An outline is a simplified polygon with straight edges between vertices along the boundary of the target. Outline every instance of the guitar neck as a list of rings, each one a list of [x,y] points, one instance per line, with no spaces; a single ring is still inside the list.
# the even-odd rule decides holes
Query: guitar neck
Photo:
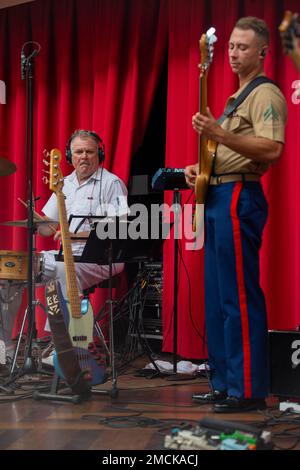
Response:
[[[199,110],[200,114],[206,114],[207,110],[207,77],[205,72],[203,73],[202,73],[199,79]],[[207,145],[207,139],[201,135],[198,138],[198,155],[199,171],[201,171],[201,168],[203,160],[203,156],[206,151]]]
[[[81,317],[81,303],[79,295],[76,275],[74,263],[72,250],[72,246],[69,229],[65,204],[65,199],[64,195],[61,190],[60,192],[57,192],[57,199],[58,203],[59,217],[61,229],[61,234],[64,257],[64,261],[66,272],[67,290],[67,294],[70,305],[71,313],[73,318],[77,318]]]

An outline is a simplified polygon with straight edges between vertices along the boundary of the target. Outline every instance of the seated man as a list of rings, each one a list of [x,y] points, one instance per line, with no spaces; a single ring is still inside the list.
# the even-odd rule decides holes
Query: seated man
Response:
[[[114,215],[121,216],[128,213],[127,198],[127,190],[124,183],[115,175],[103,168],[104,155],[104,145],[100,137],[94,132],[87,130],[77,130],[72,135],[67,143],[66,152],[67,161],[74,166],[74,171],[64,179],[64,185],[62,189],[65,196],[65,201],[67,217],[79,215],[93,216],[98,215]],[[78,287],[80,294],[85,289],[100,282],[109,277],[109,266],[77,262],[75,265]],[[56,278],[60,283],[63,295],[66,299],[66,279],[64,263],[55,259],[56,251],[49,251],[44,253],[45,268],[44,273],[46,278]],[[84,250],[85,242],[81,237],[88,237],[90,226],[87,219],[73,218],[70,225],[71,238],[77,237],[81,239],[72,242],[72,251],[74,256],[80,256]],[[58,208],[56,194],[53,193],[42,210],[45,215],[44,219],[59,220]],[[37,232],[43,236],[50,236],[54,234],[54,240],[61,239],[61,234],[56,224],[51,223],[47,225],[40,225]],[[115,263],[112,267],[113,275],[123,271],[124,263]]]
[[[67,161],[76,169],[68,176],[64,180],[63,192],[65,196],[65,201],[67,217],[79,215],[93,216],[98,215],[114,215],[121,216],[128,213],[127,198],[127,190],[125,184],[115,175],[103,168],[104,155],[104,145],[100,137],[94,132],[87,130],[77,130],[72,135],[67,143],[66,152]],[[15,346],[11,339],[14,322],[21,303],[23,288],[10,286],[1,286],[0,295],[0,375],[8,375],[9,371],[8,365],[13,357]],[[100,282],[109,277],[109,266],[89,263],[75,263],[75,268],[79,293],[85,289]],[[67,298],[65,266],[63,262],[55,260],[56,250],[44,252],[43,274],[43,280],[54,278],[59,281],[64,298]],[[74,256],[81,256],[85,245],[83,238],[87,238],[90,228],[89,222],[85,219],[72,218],[70,232],[77,232],[72,237],[80,237],[81,239],[72,244],[72,252]],[[59,220],[58,208],[56,194],[53,193],[42,210],[45,215],[44,219]],[[49,236],[54,235],[55,240],[60,239],[61,235],[57,228],[57,224],[50,223],[38,226],[38,233],[43,236]],[[122,271],[124,267],[123,263],[114,263],[112,267],[113,276]],[[48,320],[44,330],[50,330]],[[36,213],[37,221],[41,218]]]

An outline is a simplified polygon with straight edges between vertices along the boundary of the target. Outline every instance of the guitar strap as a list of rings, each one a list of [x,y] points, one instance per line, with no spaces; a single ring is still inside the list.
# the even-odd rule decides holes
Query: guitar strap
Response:
[[[234,101],[227,106],[224,112],[217,121],[220,126],[228,116],[229,117],[246,98],[256,87],[262,84],[267,83],[271,83],[277,86],[278,88],[278,85],[272,80],[265,76],[259,76],[252,80],[244,89],[235,99]]]
[[[234,100],[233,102],[227,105],[224,112],[217,121],[220,126],[228,116],[229,117],[247,97],[256,87],[262,84],[267,83],[271,83],[277,86],[276,82],[265,76],[260,76],[255,78],[254,78]],[[216,160],[217,148],[216,148],[213,160],[213,164],[212,173],[214,176],[215,172],[215,164]]]
[[[45,290],[46,296],[46,303],[49,322],[59,365],[69,386],[74,394],[84,395],[88,394],[90,390],[90,386],[88,382],[84,377],[85,371],[82,371],[78,362],[71,340],[69,333],[65,324],[64,317],[61,308],[61,302],[64,302],[59,283],[53,279],[47,282]]]

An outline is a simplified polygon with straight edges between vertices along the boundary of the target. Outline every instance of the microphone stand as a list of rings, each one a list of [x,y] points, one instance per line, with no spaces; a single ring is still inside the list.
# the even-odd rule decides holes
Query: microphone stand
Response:
[[[177,353],[178,331],[178,264],[178,253],[179,245],[178,247],[179,224],[179,212],[181,205],[181,194],[178,188],[174,188],[173,193],[174,221],[174,275],[173,298],[173,374],[168,376],[166,380],[174,381],[181,380],[190,380],[195,379],[195,375],[187,373],[177,373]]]
[[[35,309],[36,305],[35,296],[35,266],[34,262],[36,250],[34,240],[35,235],[34,214],[33,183],[33,80],[34,76],[33,71],[33,58],[39,54],[41,47],[37,42],[29,41],[23,45],[21,53],[21,80],[26,79],[26,154],[27,176],[27,206],[28,210],[27,233],[28,259],[28,268],[27,279],[28,285],[27,289],[28,299],[28,305],[26,310],[28,322],[28,326],[27,343],[25,348],[23,369],[25,374],[37,371],[36,361],[32,356],[32,344],[33,340],[37,335],[35,320]],[[25,51],[27,47],[29,50],[29,54],[26,58]]]

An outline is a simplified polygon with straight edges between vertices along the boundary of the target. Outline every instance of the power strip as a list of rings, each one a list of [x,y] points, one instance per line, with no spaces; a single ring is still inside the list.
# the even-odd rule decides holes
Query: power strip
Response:
[[[286,402],[280,402],[279,406],[279,410],[282,411],[290,410],[295,413],[300,413],[300,403],[294,402],[284,401]]]

